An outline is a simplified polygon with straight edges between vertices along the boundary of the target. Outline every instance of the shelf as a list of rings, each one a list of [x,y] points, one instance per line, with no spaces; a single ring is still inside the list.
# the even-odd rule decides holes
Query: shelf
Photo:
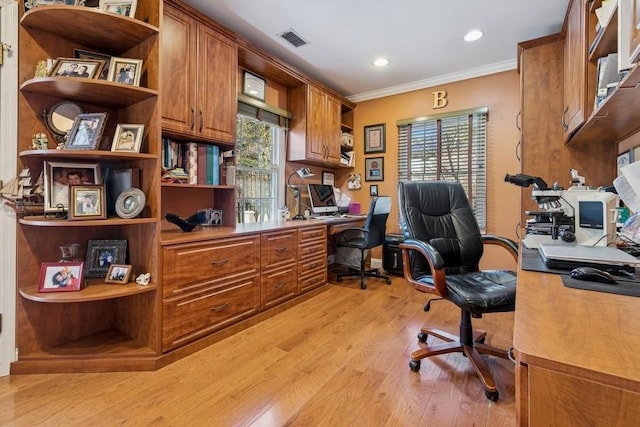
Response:
[[[164,182],[160,185],[163,187],[176,187],[190,189],[188,188],[197,189],[212,189],[231,190],[235,190],[235,186],[223,185],[203,185],[175,183],[164,183]]]
[[[120,108],[132,105],[150,98],[158,96],[158,91],[142,87],[126,85],[103,80],[72,77],[40,77],[25,81],[20,87],[20,91],[46,96],[53,96],[79,102],[88,103],[114,108]]]
[[[56,219],[46,218],[43,216],[27,216],[19,219],[19,223],[23,225],[45,227],[78,227],[113,226],[130,225],[153,224],[157,222],[157,218],[138,218],[126,219],[115,217],[97,220],[89,220],[73,221],[66,219]]]
[[[606,56],[611,53],[616,53],[618,48],[617,44],[618,30],[618,16],[617,7],[616,7],[608,24],[600,29],[602,30],[597,35],[592,44],[594,48],[590,49],[589,58],[589,62],[596,64],[599,58]]]
[[[159,34],[159,29],[142,21],[92,8],[79,6],[65,6],[40,6],[29,11],[22,18],[21,23],[26,29],[31,28],[41,30],[77,43],[101,52],[118,53],[123,53],[153,36]],[[56,25],[57,22],[64,22],[64,25]],[[117,50],[112,50],[115,45]]]
[[[151,292],[157,290],[157,285],[153,283],[145,286],[139,285],[133,282],[125,285],[103,283],[97,279],[85,279],[88,285],[80,291],[54,292],[38,293],[36,284],[18,288],[19,292],[22,297],[32,301],[46,303],[68,303],[87,302],[105,300],[124,297],[142,293]]]
[[[26,160],[31,159],[54,160],[59,159],[71,159],[98,160],[102,162],[115,161],[140,160],[157,159],[157,155],[146,153],[137,153],[115,152],[100,150],[65,150],[49,149],[47,150],[30,150],[22,151],[18,154],[21,158]]]

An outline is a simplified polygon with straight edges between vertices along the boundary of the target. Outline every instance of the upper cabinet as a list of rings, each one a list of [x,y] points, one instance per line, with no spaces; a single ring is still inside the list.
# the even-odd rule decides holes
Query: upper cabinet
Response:
[[[161,45],[162,49],[161,60],[162,84],[162,126],[164,132],[189,137],[194,137],[200,140],[230,143],[235,143],[237,102],[236,98],[238,57],[236,43],[207,24],[165,3]]]
[[[587,64],[586,57],[587,29],[585,20],[586,0],[572,0],[566,19],[566,36],[564,54],[564,107],[562,115],[562,125],[566,141],[577,128],[583,124],[587,115]]]
[[[289,103],[293,116],[290,128],[288,161],[304,161],[331,167],[339,167],[340,161],[341,128],[342,108],[341,101],[330,94],[310,84],[305,84],[291,90],[289,96]]]

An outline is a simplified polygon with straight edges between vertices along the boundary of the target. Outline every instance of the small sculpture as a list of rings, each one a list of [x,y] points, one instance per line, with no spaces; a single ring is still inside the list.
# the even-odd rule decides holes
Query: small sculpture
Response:
[[[143,273],[136,277],[135,281],[140,285],[146,286],[147,285],[150,283],[150,273]]]
[[[186,218],[183,218],[173,213],[167,213],[165,217],[170,222],[180,227],[182,231],[187,232],[193,231],[197,226],[202,224],[206,222],[207,220],[206,212],[201,211]]]
[[[48,138],[46,134],[44,133],[35,133],[32,138],[32,144],[31,148],[35,150],[44,150],[48,149]]]

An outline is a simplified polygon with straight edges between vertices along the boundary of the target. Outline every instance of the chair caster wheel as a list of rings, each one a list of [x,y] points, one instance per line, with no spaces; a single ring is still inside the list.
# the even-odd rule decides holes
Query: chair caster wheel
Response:
[[[342,282],[342,277],[337,277],[336,281],[337,279],[337,282]]]
[[[494,402],[498,400],[499,396],[499,394],[497,390],[495,391],[489,391],[485,390],[485,396],[490,400]]]
[[[428,336],[428,334],[420,332],[417,336],[418,341],[422,343],[426,343]]]
[[[414,372],[418,372],[420,368],[422,362],[418,361],[411,360],[409,363],[409,365],[410,369]]]
[[[392,283],[390,278],[386,279],[386,284],[389,285]]]
[[[367,289],[366,283],[365,285],[364,283],[360,285],[361,289]]]

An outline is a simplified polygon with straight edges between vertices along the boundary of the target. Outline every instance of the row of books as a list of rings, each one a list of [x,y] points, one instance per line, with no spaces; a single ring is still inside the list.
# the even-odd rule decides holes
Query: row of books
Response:
[[[340,163],[341,165],[349,167],[353,167],[355,164],[355,153],[356,152],[352,151],[341,152]]]
[[[234,154],[233,150],[222,151],[219,146],[212,144],[207,144],[191,142],[180,142],[174,141],[169,138],[163,138],[162,143],[162,165],[164,170],[183,170],[185,181],[190,184],[197,185],[221,185],[222,180],[221,178],[223,167],[226,163],[232,164]]]

